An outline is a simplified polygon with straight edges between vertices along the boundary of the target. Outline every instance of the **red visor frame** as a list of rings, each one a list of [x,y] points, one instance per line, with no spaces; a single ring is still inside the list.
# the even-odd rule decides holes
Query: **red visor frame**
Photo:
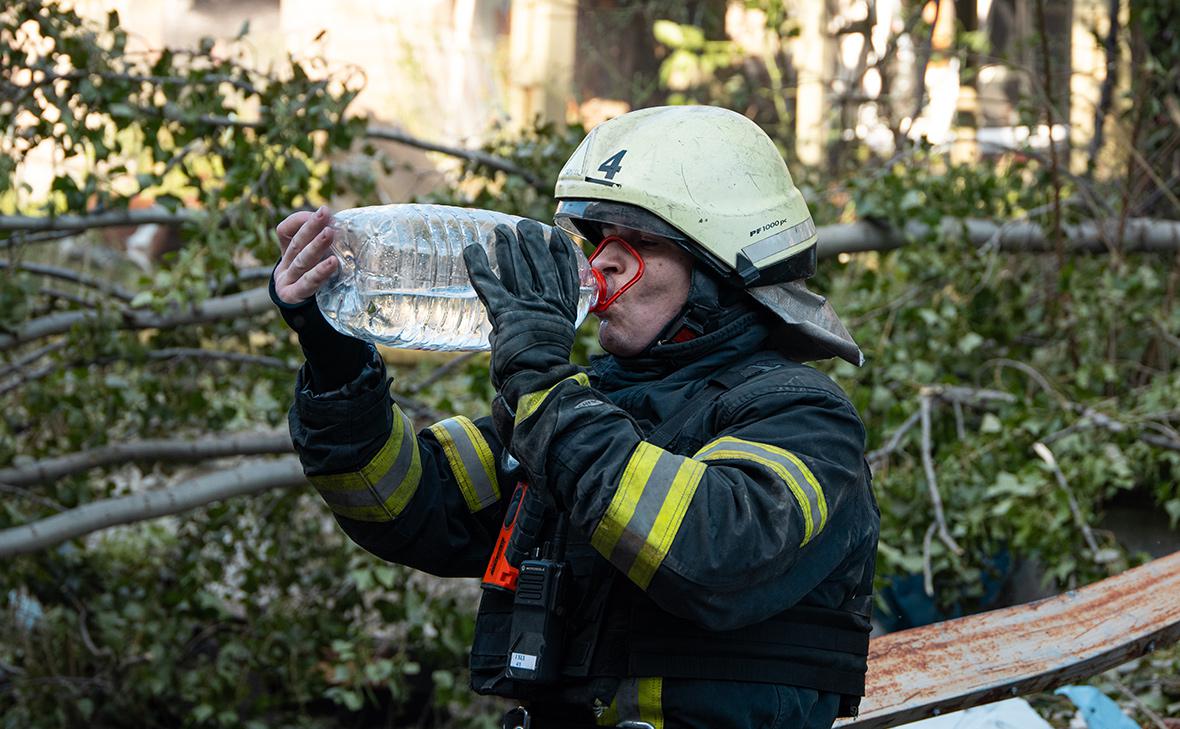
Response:
[[[625,240],[618,236],[610,236],[602,240],[588,259],[591,265],[595,259],[609,244],[616,243],[620,245],[638,261],[638,269],[635,275],[605,301],[597,301],[590,311],[594,313],[601,313],[607,310],[618,298],[641,278],[645,270],[645,264],[641,255]],[[600,291],[606,291],[606,285],[601,273],[595,269],[590,268],[598,283]]]

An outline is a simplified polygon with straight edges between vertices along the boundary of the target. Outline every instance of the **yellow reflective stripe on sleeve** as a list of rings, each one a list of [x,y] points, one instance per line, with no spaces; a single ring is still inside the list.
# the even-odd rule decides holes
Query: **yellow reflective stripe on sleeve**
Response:
[[[807,482],[811,487],[815,495],[818,504],[819,516],[819,524],[816,530],[817,532],[821,531],[826,525],[828,518],[828,508],[824,491],[812,472],[796,455],[784,449],[779,449],[781,453],[794,462],[798,470],[802,472]]]
[[[394,406],[393,424],[387,441],[373,458],[356,472],[308,477],[334,513],[356,520],[378,522],[389,521],[397,517],[413,497],[421,478],[421,459],[416,436],[407,416]]]
[[[653,469],[659,457],[660,449],[645,442],[640,442],[628,461],[618,487],[609,504],[606,512],[591,536],[592,546],[603,555],[609,559],[620,539],[626,526],[633,514],[644,485],[650,477]]]
[[[460,487],[469,511],[475,513],[498,501],[500,496],[492,451],[486,440],[471,420],[462,416],[444,420],[429,427],[442,447],[447,460],[453,474]]]
[[[585,373],[578,373],[570,377],[563,379],[546,390],[525,394],[520,397],[517,404],[515,423],[518,424],[532,415],[543,402],[552,390],[562,383],[568,380],[573,380],[585,387],[589,387],[589,379]]]
[[[704,464],[683,456],[675,455],[642,441],[630,457],[610,504],[591,537],[592,545],[640,587],[646,589],[668,553],[706,468]]]
[[[808,467],[796,455],[776,446],[726,436],[710,442],[697,452],[693,458],[705,461],[716,460],[745,460],[764,466],[777,475],[787,486],[799,506],[804,526],[804,535],[800,545],[805,545],[826,526],[828,515],[826,499],[821,486]]]

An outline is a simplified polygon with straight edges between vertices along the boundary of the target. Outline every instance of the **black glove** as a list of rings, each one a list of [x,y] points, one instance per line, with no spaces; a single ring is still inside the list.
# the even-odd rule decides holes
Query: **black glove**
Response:
[[[486,308],[492,325],[491,381],[514,413],[521,395],[546,389],[580,370],[568,361],[573,347],[579,291],[577,263],[572,241],[559,229],[553,227],[550,241],[546,243],[543,226],[527,219],[519,223],[515,232],[507,225],[498,225],[494,230],[499,278],[492,272],[485,250],[478,244],[467,245],[463,253],[473,287]]]

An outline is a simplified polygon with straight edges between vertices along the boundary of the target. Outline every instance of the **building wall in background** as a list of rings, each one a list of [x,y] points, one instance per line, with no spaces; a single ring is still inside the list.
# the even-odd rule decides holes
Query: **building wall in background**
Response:
[[[663,17],[700,26],[709,38],[732,39],[753,57],[781,57],[791,85],[784,93],[797,159],[806,164],[826,164],[838,144],[859,139],[888,154],[898,134],[967,147],[970,155],[1031,139],[1045,145],[1050,136],[1045,113],[1026,126],[1019,109],[1046,94],[1036,78],[1041,67],[1034,0],[931,0],[921,10],[935,32],[890,41],[911,22],[901,0],[783,0],[799,32],[779,47],[769,48],[763,13],[741,0],[695,0],[673,3],[614,0],[341,0],[326,7],[312,0],[78,0],[79,10],[98,19],[115,8],[138,48],[192,46],[203,36],[230,39],[249,21],[248,42],[260,64],[278,63],[288,56],[324,55],[336,69],[352,67],[367,80],[356,109],[427,140],[478,147],[495,125],[518,126],[539,117],[560,123],[576,117],[591,125],[634,107],[661,103],[666,97],[657,80],[663,49],[652,39],[652,24]],[[1088,137],[1092,132],[1095,102],[1106,71],[1093,31],[1108,26],[1104,0],[1046,3],[1056,139]],[[386,189],[389,199],[402,198],[431,185],[430,174],[456,162],[390,145],[383,147],[414,172]],[[953,52],[959,27],[988,38],[990,51],[965,57],[974,74],[965,84],[963,63]],[[887,101],[882,99],[882,78],[871,67],[889,52]]]

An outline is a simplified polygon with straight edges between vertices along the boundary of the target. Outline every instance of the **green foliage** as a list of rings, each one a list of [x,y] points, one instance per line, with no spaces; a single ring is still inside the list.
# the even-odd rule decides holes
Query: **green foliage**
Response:
[[[941,219],[1014,219],[1046,204],[1047,187],[1030,183],[1040,172],[1023,163],[1001,168],[954,164],[924,153],[872,177],[853,181],[845,208],[815,206],[818,212],[836,217],[878,217],[898,227],[921,222],[931,227],[899,251],[862,257],[826,269],[819,285],[833,297],[869,359],[863,370],[837,365],[833,373],[847,385],[870,430],[870,448],[879,447],[918,407],[923,388],[952,385],[1009,392],[1014,402],[964,408],[961,433],[950,405],[936,406],[933,418],[936,469],[951,531],[966,553],[957,557],[935,539],[931,556],[939,601],[969,607],[982,590],[977,577],[1001,548],[1041,560],[1061,586],[1086,582],[1126,566],[1126,560],[1110,565],[1090,554],[1052,473],[1030,450],[1036,441],[1049,441],[1088,522],[1097,522],[1104,504],[1129,489],[1153,493],[1163,508],[1175,498],[1180,454],[1148,445],[1139,438],[1153,423],[1166,428],[1169,406],[1180,394],[1175,351],[1163,349],[1156,321],[1180,324],[1172,299],[1177,277],[1156,255],[1117,260],[1104,256],[1070,257],[1060,269],[1053,255],[1011,254],[973,248],[962,229],[939,227]],[[934,518],[920,458],[918,430],[912,430],[876,481],[883,517],[881,577],[920,570],[924,531]],[[1107,415],[1120,430],[1100,426],[1082,417],[1087,410]]]
[[[957,165],[919,145],[886,166],[858,157],[859,172],[838,184],[809,174],[807,193],[818,224],[874,219],[897,227],[925,223],[903,249],[824,262],[813,286],[829,295],[869,357],[865,368],[823,364],[849,392],[867,424],[870,449],[882,448],[931,396],[932,456],[950,530],[963,552],[955,555],[936,537],[924,557],[925,534],[935,518],[921,461],[921,428],[908,429],[891,455],[875,463],[883,523],[878,582],[930,570],[939,603],[947,611],[978,609],[998,552],[1038,562],[1058,588],[1082,584],[1142,561],[1098,528],[1105,508],[1128,495],[1149,502],[1180,524],[1180,454],[1151,441],[1175,436],[1180,389],[1178,267],[1158,256],[1053,256],[973,248],[956,220],[1040,218],[1051,198],[1051,174],[1041,160],[1012,155],[994,163]],[[65,346],[33,357],[46,338],[3,349],[0,467],[133,439],[284,428],[294,367],[302,360],[293,337],[272,314],[184,326],[128,328],[129,310],[170,316],[197,302],[250,290],[249,269],[275,260],[272,226],[283,213],[347,192],[361,204],[374,202],[370,177],[344,176],[327,161],[358,143],[366,121],[348,110],[359,88],[354,75],[312,59],[266,74],[252,67],[243,43],[130,55],[116,16],[97,28],[55,4],[25,0],[0,11],[1,106],[0,213],[33,215],[120,211],[141,197],[190,216],[180,229],[187,244],[149,275],[125,264],[99,268],[99,236],[83,237],[83,270],[134,291],[130,303],[10,266],[0,270],[0,339],[57,316],[96,312],[55,339]],[[135,726],[220,727],[386,725],[435,713],[438,725],[486,726],[491,709],[466,691],[465,653],[471,639],[475,587],[469,582],[444,582],[379,562],[346,541],[314,495],[300,491],[233,500],[167,519],[107,531],[0,564],[0,727]],[[541,125],[520,134],[498,133],[484,150],[526,171],[528,178],[472,162],[429,201],[496,209],[548,221],[554,208],[549,186],[585,130]],[[791,140],[771,74],[780,59],[768,58],[757,72],[679,16],[656,26],[655,36],[667,50],[665,82],[688,73],[679,98],[751,109],[784,148]],[[32,522],[59,511],[183,477],[191,468],[121,465],[8,492],[0,502],[0,530]],[[418,392],[421,427],[437,413],[485,414],[491,397],[486,356],[476,356]],[[1174,651],[1145,659],[1124,679],[1158,711],[1174,712],[1180,689],[1151,678],[1175,674]],[[14,179],[42,142],[62,154],[49,195],[40,200]],[[1048,444],[1101,549],[1091,553],[1055,475],[1031,450],[1037,441]],[[11,237],[8,260],[59,264],[31,234]],[[194,347],[270,360],[249,363],[157,357],[164,350]],[[1009,397],[954,407],[937,388],[987,388]],[[397,389],[427,380],[437,364],[391,365]],[[768,33],[794,32],[781,3],[750,3],[768,9]],[[1118,200],[1125,180],[1092,184],[1100,199]],[[1166,115],[1169,91],[1159,86],[1145,117]],[[577,358],[597,350],[588,326],[580,335]],[[1153,44],[1149,56],[1167,73],[1167,49]],[[1145,137],[1162,150],[1168,142],[1147,122]],[[1086,192],[1065,177],[1063,198]]]
[[[275,316],[221,319],[200,325],[124,328],[136,312],[175,318],[196,303],[250,291],[260,280],[251,270],[276,260],[273,226],[282,215],[346,190],[362,202],[373,200],[370,179],[343,176],[326,161],[352,146],[368,123],[347,109],[360,88],[355,73],[295,59],[277,73],[253,68],[246,42],[203,42],[199,49],[130,54],[116,14],[98,27],[59,5],[28,0],[0,10],[0,56],[4,60],[0,214],[81,215],[123,211],[146,200],[185,217],[179,231],[185,244],[148,275],[125,262],[105,263],[100,233],[79,235],[80,265],[22,232],[7,239],[8,262],[70,267],[136,294],[125,300],[8,265],[0,271],[1,336],[20,335],[57,318],[94,313],[54,338],[3,346],[5,406],[0,417],[0,466],[143,438],[182,438],[284,427],[295,365],[302,359],[293,336]],[[471,584],[447,591],[408,570],[380,563],[344,539],[316,497],[302,491],[220,503],[182,516],[108,531],[34,554],[4,559],[0,578],[0,727],[132,726],[189,727],[337,726],[343,714],[419,711],[433,703],[452,717],[474,715],[460,675],[471,636]],[[9,491],[0,502],[0,529],[26,524],[70,508],[184,477],[189,468],[161,465],[144,470],[126,465]],[[59,154],[48,197],[17,181],[41,145]],[[177,348],[205,350],[216,358],[157,357]],[[257,363],[237,364],[220,356],[255,357]],[[473,388],[486,401],[486,383]]]

